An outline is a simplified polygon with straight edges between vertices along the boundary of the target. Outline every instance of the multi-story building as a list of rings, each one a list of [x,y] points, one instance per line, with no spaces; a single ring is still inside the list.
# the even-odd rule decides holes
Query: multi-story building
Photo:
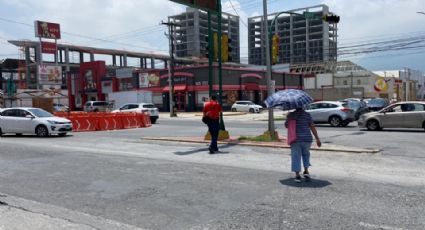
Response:
[[[271,26],[273,20],[279,13],[268,14],[268,24],[273,34],[277,34],[279,38],[279,54],[278,63],[300,64],[322,62],[336,61],[337,53],[337,29],[336,24],[331,24],[322,20],[321,16],[330,13],[328,6],[324,5],[315,6],[285,11],[291,13],[283,13],[278,16],[273,26]],[[266,65],[265,41],[267,32],[263,31],[264,23],[263,16],[257,16],[248,18],[248,54],[249,64]],[[310,12],[309,14],[314,16],[310,18],[303,17],[303,12]]]
[[[188,7],[186,12],[178,15],[170,16],[167,21],[176,25],[173,34],[175,40],[174,43],[176,47],[175,54],[178,57],[206,57],[207,53],[207,49],[208,41],[207,43],[208,31],[208,17],[207,12]],[[227,35],[230,39],[229,45],[232,49],[229,54],[232,62],[240,63],[240,46],[239,39],[240,41],[239,24],[239,17],[226,13],[222,13],[222,24],[221,22],[222,33]],[[212,13],[211,20],[212,28],[213,32],[217,32],[218,26],[218,17]]]

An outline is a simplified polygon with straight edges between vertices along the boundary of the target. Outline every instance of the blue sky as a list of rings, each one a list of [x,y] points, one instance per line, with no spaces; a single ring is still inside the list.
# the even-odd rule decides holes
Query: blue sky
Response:
[[[185,7],[166,0],[37,0],[22,0],[18,1],[0,0],[0,59],[8,57],[16,58],[20,56],[20,51],[15,47],[7,43],[7,40],[20,39],[36,40],[33,27],[34,20],[39,20],[53,22],[61,24],[62,38],[59,42],[76,45],[118,49],[141,52],[168,53],[168,41],[164,34],[166,27],[159,25],[162,20],[166,20],[168,15],[178,14],[184,11]],[[388,70],[408,68],[420,70],[425,74],[425,15],[416,13],[418,11],[425,11],[425,0],[268,0],[268,13],[321,4],[329,5],[331,11],[341,16],[341,21],[338,26],[339,30],[338,47],[349,47],[351,53],[340,57],[339,60],[351,60],[371,70]],[[222,0],[223,9],[229,13],[236,14],[231,5],[235,8],[242,21],[246,23],[248,17],[262,15],[262,0]],[[246,28],[241,21],[241,58],[247,57],[247,47]],[[367,45],[372,43],[384,50],[378,52],[365,53]],[[395,46],[397,50],[390,51],[386,48]]]

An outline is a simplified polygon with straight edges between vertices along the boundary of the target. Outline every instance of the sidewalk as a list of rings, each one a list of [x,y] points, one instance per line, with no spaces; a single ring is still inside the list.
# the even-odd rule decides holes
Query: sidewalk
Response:
[[[218,144],[236,145],[251,146],[259,147],[280,148],[290,148],[286,142],[286,138],[282,138],[278,141],[272,142],[258,142],[254,141],[238,140],[238,137],[230,137],[229,139],[218,141]],[[377,149],[367,149],[350,147],[342,146],[327,144],[322,144],[322,147],[319,148],[314,142],[311,149],[311,150],[320,151],[333,151],[351,153],[377,153],[381,150]],[[208,140],[206,140],[202,137],[143,137],[142,139],[146,140],[163,141],[177,142],[196,143],[205,143],[207,144],[211,142]]]
[[[255,121],[268,121],[268,110],[264,110],[260,113],[238,112],[223,112],[223,117],[227,120],[233,120],[250,121],[254,120]],[[177,118],[190,119],[197,119],[201,120],[202,112],[177,112]],[[274,111],[274,116],[275,120],[282,120],[286,118],[286,114],[289,112],[276,109]],[[175,119],[176,117],[171,118],[169,114],[169,112],[160,112],[159,116],[161,120],[162,119]]]
[[[285,136],[280,136],[280,140],[275,142],[259,142],[242,140],[238,140],[239,137],[235,136],[231,136],[229,139],[220,141],[217,143],[222,144],[264,147],[279,148],[291,148],[287,145]],[[265,110],[260,113],[234,112],[223,112],[224,119],[228,120],[251,121],[261,121],[268,122],[268,111]],[[313,142],[312,150],[319,151],[334,151],[352,153],[377,153],[381,151],[377,149],[359,148],[328,144],[324,144],[319,148]],[[145,140],[166,141],[177,142],[200,143],[209,143],[209,140],[204,140],[204,138],[196,136],[197,137],[144,137]],[[202,112],[183,112],[177,113],[177,117],[170,117],[168,113],[160,113],[160,119],[197,119],[201,120]],[[274,116],[275,120],[285,120],[288,112],[277,109],[274,109]]]

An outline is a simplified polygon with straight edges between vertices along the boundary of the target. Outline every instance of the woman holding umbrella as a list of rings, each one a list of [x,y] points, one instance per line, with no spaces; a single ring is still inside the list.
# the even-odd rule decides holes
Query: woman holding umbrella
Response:
[[[308,94],[301,90],[290,89],[276,92],[276,93],[268,97],[265,103],[268,107],[280,107],[285,110],[295,109],[296,110],[288,114],[285,126],[289,129],[288,125],[294,125],[295,136],[294,140],[289,143],[291,147],[291,169],[295,174],[295,181],[300,184],[301,180],[301,159],[302,159],[304,168],[303,175],[308,182],[310,179],[309,169],[310,163],[310,149],[313,139],[311,133],[314,135],[318,147],[321,147],[321,142],[314,124],[311,115],[302,108],[314,101]]]

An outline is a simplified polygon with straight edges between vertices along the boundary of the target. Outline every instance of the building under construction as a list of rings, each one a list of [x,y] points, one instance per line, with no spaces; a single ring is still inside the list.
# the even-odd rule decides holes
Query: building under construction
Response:
[[[271,28],[272,34],[277,34],[279,38],[279,55],[277,63],[302,64],[324,62],[332,62],[336,61],[337,53],[337,24],[331,24],[322,20],[321,17],[329,13],[329,7],[325,5],[314,6],[290,10],[278,16],[274,24]],[[265,47],[266,35],[263,29],[264,25],[263,16],[257,16],[248,18],[248,48],[249,64],[261,65],[265,65],[266,59]],[[273,20],[279,13],[268,14],[268,25],[271,26]],[[310,12],[310,19],[303,16],[304,12]]]
[[[168,18],[169,22],[175,25],[173,33],[174,43],[176,47],[175,54],[178,57],[206,57],[207,53],[208,37],[208,16],[207,12],[191,8],[187,8],[186,12],[178,15],[171,16]],[[231,47],[229,54],[231,62],[240,63],[240,46],[239,39],[240,41],[239,24],[239,17],[226,13],[222,13],[222,21],[221,25],[222,33],[226,35],[230,38],[229,47]],[[216,33],[218,30],[218,18],[214,13],[211,16],[212,31]]]

